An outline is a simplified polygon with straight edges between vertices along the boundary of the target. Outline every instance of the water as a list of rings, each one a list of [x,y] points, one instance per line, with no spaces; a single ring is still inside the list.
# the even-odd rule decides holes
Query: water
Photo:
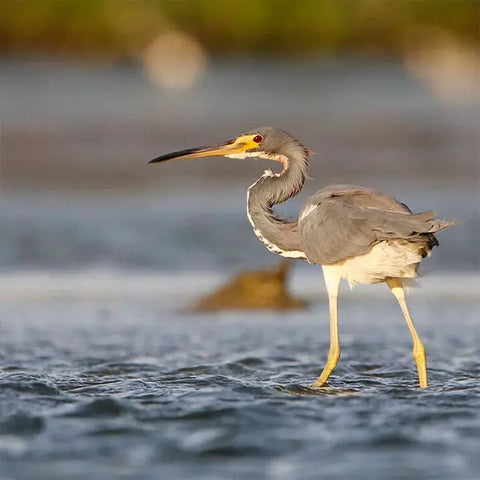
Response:
[[[306,263],[297,265],[293,281],[294,292],[311,300],[310,310],[294,313],[233,313],[190,315],[181,312],[195,299],[239,269],[273,264],[277,257],[266,253],[251,231],[243,212],[244,192],[231,191],[219,203],[204,193],[192,197],[129,195],[97,196],[14,195],[3,197],[0,222],[4,227],[0,242],[0,476],[1,480],[70,479],[273,479],[474,479],[479,474],[478,439],[480,435],[480,342],[477,219],[442,234],[442,248],[423,264],[423,288],[411,294],[411,307],[428,353],[431,387],[425,391],[418,390],[409,334],[395,301],[383,285],[342,291],[340,317],[342,358],[326,392],[308,396],[300,387],[309,385],[320,372],[328,350],[328,313],[320,271]],[[447,197],[423,195],[425,203],[453,209]],[[471,191],[465,190],[463,205],[474,213]]]
[[[165,478],[202,479],[336,479],[359,478],[474,479],[479,474],[478,441],[480,430],[480,325],[478,321],[478,299],[430,300],[415,295],[411,304],[429,355],[431,388],[418,390],[408,331],[394,302],[388,295],[363,300],[346,298],[341,307],[342,358],[325,393],[307,395],[279,392],[278,385],[294,391],[298,385],[307,385],[318,376],[328,349],[327,305],[317,302],[302,313],[230,313],[191,316],[178,312],[178,302],[160,294],[156,300],[78,298],[74,299],[4,300],[0,307],[0,477],[7,479]]]
[[[410,74],[401,62],[363,62],[334,59],[325,61],[311,59],[303,63],[271,61],[228,61],[218,59],[207,70],[198,85],[189,90],[180,92],[156,88],[149,84],[141,70],[69,63],[3,61],[2,66],[2,188],[11,190],[47,188],[54,192],[67,188],[79,190],[93,186],[105,189],[153,187],[160,194],[188,184],[191,188],[248,185],[267,167],[266,162],[222,160],[217,158],[147,167],[147,161],[166,152],[225,140],[257,126],[270,125],[285,129],[300,139],[316,154],[312,159],[310,173],[317,183],[358,183],[404,195],[405,186],[412,185],[418,190],[440,190],[449,195],[467,185],[478,187],[479,161],[478,131],[480,127],[479,102],[476,96],[462,100],[435,95],[431,87]]]
[[[0,480],[71,479],[332,479],[471,479],[479,477],[480,397],[480,296],[480,225],[478,204],[478,101],[459,102],[433,97],[431,90],[397,64],[360,64],[354,62],[230,64],[220,61],[210,67],[197,87],[180,95],[150,87],[139,70],[96,66],[6,62],[2,78],[5,118],[2,134],[2,190],[0,219]],[[328,313],[320,271],[306,264],[296,265],[292,285],[296,294],[310,300],[309,310],[293,313],[246,312],[190,315],[183,313],[190,302],[241,269],[268,266],[277,261],[254,236],[245,215],[245,189],[269,165],[228,161],[180,162],[158,168],[146,166],[146,160],[170,150],[221,140],[261,124],[275,124],[297,134],[316,152],[305,194],[279,210],[286,215],[297,216],[302,200],[326,183],[359,183],[388,191],[417,211],[434,208],[442,218],[463,219],[463,223],[439,235],[442,246],[422,265],[423,287],[410,296],[411,309],[428,352],[430,389],[418,390],[409,334],[396,303],[383,285],[342,291],[340,314],[342,357],[328,388],[314,396],[304,389],[319,375],[328,351]]]
[[[0,236],[0,272],[14,272],[18,270],[77,270],[94,269],[125,270],[140,269],[158,272],[234,272],[242,269],[274,264],[279,257],[267,251],[254,235],[246,216],[245,189],[241,184],[229,189],[182,191],[180,186],[176,194],[112,193],[108,195],[96,193],[71,195],[60,195],[52,192],[32,195],[4,195],[1,200],[0,217],[3,232]],[[480,219],[477,200],[478,191],[467,188],[453,192],[420,190],[420,196],[407,185],[399,198],[407,202],[415,212],[434,208],[441,213],[441,218],[460,219],[462,223],[438,235],[441,245],[422,265],[422,273],[454,270],[478,272],[480,264]],[[307,192],[278,209],[285,217],[297,217],[303,201],[309,196]],[[297,268],[309,271],[313,268],[303,262],[297,262]]]

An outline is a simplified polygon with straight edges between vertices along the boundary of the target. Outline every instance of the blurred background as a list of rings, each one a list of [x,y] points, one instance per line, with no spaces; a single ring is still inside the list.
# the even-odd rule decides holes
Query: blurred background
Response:
[[[325,478],[386,480],[396,471],[403,478],[427,479],[478,478],[479,399],[480,199],[480,3],[476,0],[201,0],[4,0],[1,7],[0,382],[0,477],[20,480],[141,479],[317,479],[321,471]],[[428,352],[431,389],[419,393],[408,333],[395,300],[383,285],[358,287],[341,293],[340,322],[343,355],[329,388],[315,396],[282,394],[302,392],[317,377],[329,349],[328,314],[321,270],[303,262],[292,263],[290,307],[310,303],[307,311],[186,313],[191,302],[244,270],[267,269],[263,277],[245,274],[222,289],[237,302],[242,291],[271,291],[268,275],[289,271],[255,236],[246,217],[246,189],[268,168],[279,168],[264,160],[202,159],[148,166],[148,160],[167,152],[222,141],[265,124],[288,130],[315,153],[303,193],[277,210],[284,215],[296,217],[305,198],[330,183],[358,184],[384,190],[417,211],[435,209],[441,218],[462,220],[460,224],[438,235],[443,247],[423,263],[420,271],[430,275],[412,295],[410,304]]]
[[[304,198],[328,183],[361,184],[386,191],[418,211],[434,208],[440,217],[463,220],[462,225],[441,234],[442,250],[425,263],[424,272],[476,272],[480,264],[479,177],[479,3],[475,0],[384,1],[380,0],[332,1],[217,0],[193,1],[23,0],[2,3],[1,91],[2,97],[0,247],[0,264],[3,275],[34,271],[51,272],[85,271],[175,273],[209,272],[224,273],[275,263],[277,259],[254,237],[245,215],[245,189],[269,166],[267,162],[216,158],[147,166],[148,160],[162,153],[228,139],[256,126],[271,125],[287,130],[314,151],[309,180],[301,197],[278,209],[282,214],[296,216]]]

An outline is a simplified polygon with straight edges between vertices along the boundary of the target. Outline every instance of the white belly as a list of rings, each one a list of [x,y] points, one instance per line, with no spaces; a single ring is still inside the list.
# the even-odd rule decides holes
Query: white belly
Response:
[[[365,283],[369,284],[383,282],[387,277],[400,278],[413,278],[417,276],[417,272],[418,266],[422,259],[419,244],[404,242],[395,240],[381,242],[373,247],[370,251],[365,254],[350,258],[340,263],[342,267],[342,277],[348,280],[350,284],[361,283]]]

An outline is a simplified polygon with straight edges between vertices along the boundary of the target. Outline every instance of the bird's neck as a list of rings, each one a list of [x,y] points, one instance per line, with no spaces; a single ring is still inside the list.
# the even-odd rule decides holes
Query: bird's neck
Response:
[[[274,157],[267,157],[281,162],[284,167],[282,173],[273,173],[268,170],[254,184],[249,187],[247,197],[247,215],[257,237],[266,245],[267,249],[284,257],[306,259],[305,255],[302,249],[298,233],[298,222],[291,222],[276,216],[273,210],[274,205],[282,203],[295,196],[302,190],[305,181],[308,163],[308,153],[303,150],[288,156],[278,155]]]

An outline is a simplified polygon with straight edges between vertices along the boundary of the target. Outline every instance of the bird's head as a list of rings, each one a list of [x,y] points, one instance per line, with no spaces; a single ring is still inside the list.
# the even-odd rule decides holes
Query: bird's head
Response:
[[[270,127],[261,127],[243,134],[235,138],[222,143],[208,146],[187,149],[166,154],[153,159],[148,163],[154,163],[172,160],[218,156],[223,156],[231,158],[236,158],[261,157],[282,162],[286,167],[286,162],[288,158],[292,158],[295,154],[304,156],[305,158],[309,156],[311,152],[307,149],[296,139],[285,131]]]

